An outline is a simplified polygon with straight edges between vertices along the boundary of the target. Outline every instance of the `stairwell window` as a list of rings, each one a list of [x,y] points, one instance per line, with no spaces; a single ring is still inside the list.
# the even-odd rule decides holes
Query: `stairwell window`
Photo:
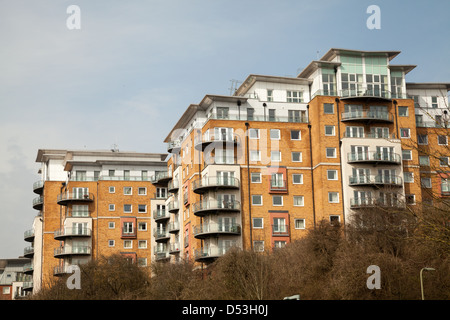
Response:
[[[445,135],[438,135],[438,145],[447,145],[448,143],[448,137]]]
[[[229,119],[229,108],[227,107],[218,107],[216,108],[217,114],[217,119]]]
[[[329,158],[336,158],[336,148],[326,148],[326,157]]]
[[[272,198],[272,202],[273,206],[283,206],[283,196],[279,195],[273,195]]]
[[[299,103],[302,102],[302,92],[300,91],[287,91],[287,102],[295,103]]]
[[[339,193],[337,192],[328,192],[328,199],[329,203],[339,203]]]
[[[324,103],[324,114],[334,114],[334,104],[330,103]]]
[[[399,117],[408,117],[409,115],[408,111],[408,107],[404,106],[399,106],[398,109],[398,113]]]

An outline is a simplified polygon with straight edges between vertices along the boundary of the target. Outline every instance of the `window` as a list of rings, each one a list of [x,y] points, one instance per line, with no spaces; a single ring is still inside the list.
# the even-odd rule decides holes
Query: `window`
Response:
[[[276,110],[274,109],[268,109],[269,117],[268,121],[276,121]]]
[[[134,233],[134,229],[133,222],[124,222],[123,225],[123,233],[126,234]]]
[[[304,196],[294,196],[293,198],[294,206],[304,206]]]
[[[147,211],[147,205],[143,204],[139,204],[138,207],[138,212],[141,213],[146,213]]]
[[[158,188],[160,187],[156,188],[156,198],[159,199],[166,199],[167,197],[167,188]]]
[[[335,136],[335,126],[333,125],[325,125],[325,136]]]
[[[285,218],[273,218],[273,232],[274,234],[278,234],[283,233],[281,234],[287,233],[287,227]]]
[[[423,166],[428,166],[430,165],[429,156],[420,155],[419,158],[419,164]]]
[[[299,130],[291,130],[291,140],[301,140],[301,131]]]
[[[450,191],[450,179],[442,179],[441,182],[441,192],[444,193],[449,193]]]
[[[295,162],[302,162],[302,152],[293,152],[291,153],[292,161]]]
[[[417,137],[418,143],[420,145],[428,145],[428,135],[424,134],[426,135],[420,135],[420,133]]]
[[[147,229],[147,223],[145,222],[139,222],[138,225],[138,230],[141,231],[146,231]]]
[[[330,103],[324,103],[324,114],[334,114],[334,104]]]
[[[274,248],[278,249],[282,248],[286,246],[286,241],[274,241]]]
[[[326,157],[329,158],[336,158],[336,148],[326,148]]]
[[[448,143],[448,139],[446,138],[449,138],[445,135],[438,135],[438,145],[447,145]]]
[[[431,178],[427,177],[423,177],[425,178],[421,178],[421,186],[424,188],[430,188],[432,187],[431,182]]]
[[[272,198],[272,205],[275,206],[283,206],[283,196],[279,195],[273,195]]]
[[[405,197],[406,204],[410,205],[414,205],[415,203],[415,195],[413,194],[406,194]]]
[[[132,247],[132,241],[130,240],[124,240],[124,249],[131,249]]]
[[[287,102],[299,103],[302,102],[302,92],[300,91],[287,91]]]
[[[11,287],[7,286],[6,286],[4,287],[3,288],[3,294],[7,295],[11,293]]]
[[[218,107],[216,108],[217,112],[217,119],[229,119],[229,108],[227,107]]]
[[[254,120],[254,108],[247,108],[247,120]]]
[[[114,247],[115,245],[115,240],[108,240],[108,247]]]
[[[402,157],[403,161],[407,161],[412,160],[412,151],[410,150],[402,150]]]
[[[147,266],[147,258],[138,258],[138,266],[143,267]]]
[[[115,211],[115,204],[109,204],[109,211]]]
[[[408,128],[400,128],[400,137],[403,138],[410,138],[410,129]]]
[[[398,115],[401,117],[408,117],[409,115],[408,111],[408,107],[404,106],[399,106],[398,109]]]
[[[288,110],[288,122],[293,122],[297,123],[302,122],[306,122],[307,120],[306,115],[306,111],[304,110]]]
[[[292,174],[293,185],[294,184],[303,184],[303,174]]]
[[[255,252],[264,252],[264,241],[262,240],[256,240],[254,241],[253,242],[253,247]]]
[[[110,186],[109,189],[109,193],[115,193],[115,187],[114,186]]]
[[[146,170],[142,170],[141,173],[141,178],[143,181],[147,181],[148,179],[148,171]]]
[[[147,240],[139,240],[138,243],[138,248],[141,249],[146,249],[147,247]]]
[[[280,140],[280,130],[278,129],[270,129],[270,139],[273,140]]]
[[[249,140],[250,139],[259,139],[259,129],[250,128],[248,131]]]
[[[347,126],[346,129],[345,133],[345,137],[352,137],[363,138],[364,136],[364,127],[351,126]]]
[[[252,205],[259,206],[261,206],[263,202],[262,197],[262,195],[252,195]]]
[[[337,192],[328,192],[328,199],[329,203],[339,203],[339,193]]]
[[[281,160],[281,152],[279,151],[271,151],[271,161],[278,162],[282,161]]]
[[[450,165],[449,164],[449,158],[447,157],[441,157],[440,156],[439,161],[441,167],[446,166]]]
[[[329,216],[330,222],[332,225],[337,224],[341,223],[340,222],[340,216],[338,215],[331,215]]]
[[[251,182],[254,183],[259,183],[263,182],[261,180],[261,173],[257,172],[258,173],[253,172],[252,174],[251,172]]]
[[[131,213],[132,211],[132,205],[130,204],[124,204],[124,208],[123,209],[124,213]]]
[[[432,108],[438,108],[438,106],[437,97],[433,97],[431,98],[432,104]]]
[[[124,195],[132,195],[132,187],[124,187]]]
[[[327,179],[330,180],[338,180],[337,174],[337,170],[327,170]]]
[[[115,170],[108,170],[108,176],[110,177],[114,177],[115,175]]]
[[[404,182],[407,183],[414,183],[414,173],[412,172],[404,172],[403,174],[404,178]]]
[[[252,150],[250,152],[250,160],[253,161],[260,161],[261,156],[260,151]]]
[[[130,179],[130,170],[124,170],[123,172],[124,176],[124,180],[127,181],[131,180]]]
[[[145,187],[139,187],[138,190],[138,195],[146,195],[147,193],[147,188]]]
[[[108,225],[109,230],[110,229],[114,229],[115,227],[115,222],[109,222]]]
[[[295,219],[294,222],[295,229],[305,229],[305,219]]]
[[[267,101],[273,101],[273,89],[267,89]]]
[[[253,228],[256,229],[262,229],[263,227],[263,218],[254,218],[252,219],[253,221]]]

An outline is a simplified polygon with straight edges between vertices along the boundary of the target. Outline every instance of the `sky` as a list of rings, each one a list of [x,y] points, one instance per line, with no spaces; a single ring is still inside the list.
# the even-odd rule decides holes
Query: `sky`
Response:
[[[349,0],[338,1],[326,0],[305,1],[295,0],[145,0],[69,0],[0,0],[0,258],[14,258],[23,255],[23,249],[31,244],[24,241],[23,233],[31,227],[37,211],[32,208],[32,184],[40,178],[37,172],[39,165],[35,162],[38,148],[84,149],[111,149],[114,144],[122,151],[167,153],[166,145],[163,141],[188,106],[193,103],[199,103],[206,94],[229,95],[233,80],[242,81],[250,74],[295,76],[313,60],[320,58],[331,48],[344,48],[360,50],[397,50],[402,52],[392,63],[418,65],[407,77],[407,82],[450,82],[450,43],[448,39],[450,0],[415,1]],[[380,29],[368,29],[367,24],[373,13],[366,10],[371,4],[380,8]],[[75,20],[74,11],[66,11],[72,4],[79,7],[79,20]],[[78,21],[79,28],[68,28]]]

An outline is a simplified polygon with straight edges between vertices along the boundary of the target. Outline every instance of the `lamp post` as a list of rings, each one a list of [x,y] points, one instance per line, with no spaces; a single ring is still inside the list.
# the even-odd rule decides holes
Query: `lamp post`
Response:
[[[422,300],[424,300],[423,282],[423,278],[422,274],[424,270],[427,271],[435,271],[435,269],[433,268],[427,267],[420,269],[420,278],[421,290]]]

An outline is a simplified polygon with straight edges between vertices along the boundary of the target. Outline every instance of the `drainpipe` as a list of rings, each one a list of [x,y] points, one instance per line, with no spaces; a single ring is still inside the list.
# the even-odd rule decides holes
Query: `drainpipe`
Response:
[[[247,161],[247,166],[248,194],[248,201],[249,221],[249,226],[250,234],[249,232],[250,240],[250,249],[253,250],[252,231],[252,225],[251,204],[250,183],[250,179],[249,160],[249,133],[248,135],[249,127],[249,123],[245,121],[246,131],[246,141]]]
[[[345,211],[344,190],[344,184],[342,168],[343,157],[342,156],[342,143],[340,131],[340,125],[339,104],[340,100],[339,98],[335,98],[336,106],[337,119],[338,133],[339,144],[340,162],[339,166],[340,166],[341,187],[341,195],[342,202],[343,216],[344,234],[346,229],[345,224],[346,226],[345,219]]]
[[[394,107],[395,119],[396,127],[397,137],[395,138],[400,139],[398,124],[397,111],[397,102],[398,104],[397,100],[393,100]]]
[[[310,153],[310,169],[311,173],[312,189],[312,194],[313,214],[313,221],[314,229],[316,229],[316,222],[315,203],[314,185],[313,166],[312,146],[311,126],[311,125],[309,122],[309,105],[307,105],[308,115],[308,121],[309,137],[310,147],[309,145]]]

